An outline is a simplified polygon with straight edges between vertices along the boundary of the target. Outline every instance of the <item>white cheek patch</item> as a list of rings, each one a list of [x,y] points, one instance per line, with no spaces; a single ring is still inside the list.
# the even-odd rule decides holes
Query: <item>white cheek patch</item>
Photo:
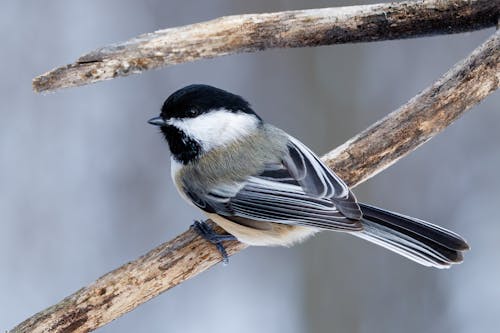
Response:
[[[234,141],[243,136],[250,135],[258,126],[259,120],[253,115],[240,112],[235,113],[224,109],[217,109],[193,118],[178,119],[174,118],[166,121],[171,125],[176,127],[184,132],[188,136],[198,141],[205,151],[221,146],[225,145]]]

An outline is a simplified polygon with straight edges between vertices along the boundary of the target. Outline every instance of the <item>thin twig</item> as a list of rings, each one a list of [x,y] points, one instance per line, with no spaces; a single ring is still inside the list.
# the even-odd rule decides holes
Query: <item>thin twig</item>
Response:
[[[469,57],[456,65],[440,79],[400,108],[325,156],[323,160],[343,178],[352,187],[384,169],[425,142],[448,126],[462,114],[498,88],[500,80],[499,62],[500,58],[500,30],[473,52]],[[53,306],[37,314],[15,327],[11,332],[89,332],[113,320],[159,294],[175,286],[220,262],[221,258],[214,246],[201,239],[194,231],[188,230],[174,239],[159,246],[143,256],[107,274]],[[239,242],[226,242],[228,253],[232,255],[247,247]]]
[[[253,52],[271,48],[300,47],[386,40],[464,32],[495,26],[500,15],[500,0],[426,0],[344,7],[229,16],[201,23],[162,30],[142,35],[125,42],[106,46],[82,56],[74,63],[57,68],[33,79],[33,88],[36,92],[51,91],[63,88],[83,85],[137,73],[156,68],[201,59],[243,52]]]

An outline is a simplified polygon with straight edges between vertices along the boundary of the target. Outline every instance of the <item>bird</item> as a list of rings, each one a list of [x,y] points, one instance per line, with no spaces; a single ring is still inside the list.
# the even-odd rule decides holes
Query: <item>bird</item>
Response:
[[[218,234],[205,222],[195,221],[193,228],[206,239],[216,245],[226,263],[228,257],[222,242],[234,239],[252,246],[292,246],[323,230],[344,232],[381,246],[424,266],[439,268],[447,268],[463,261],[463,253],[470,248],[465,239],[455,233],[425,221],[359,202],[345,182],[302,142],[278,128],[264,121],[243,97],[212,86],[201,84],[192,84],[175,91],[163,103],[160,115],[149,120],[150,124],[157,126],[168,144],[171,155],[171,177],[181,197],[204,212],[207,217],[229,234]]]

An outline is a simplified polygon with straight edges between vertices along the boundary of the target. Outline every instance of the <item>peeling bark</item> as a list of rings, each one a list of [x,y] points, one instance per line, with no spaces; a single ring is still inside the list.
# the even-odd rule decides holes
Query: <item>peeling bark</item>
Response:
[[[353,138],[324,157],[329,167],[337,171],[343,179],[349,179],[348,183],[354,186],[366,180],[368,175],[372,176],[386,168],[433,137],[456,120],[467,110],[479,102],[499,87],[500,75],[500,31],[498,31],[490,39],[468,57],[456,65],[441,78],[398,109]]]
[[[244,52],[254,52],[272,48],[289,48],[387,40],[465,32],[495,26],[500,15],[500,0],[428,0],[355,6],[228,16],[201,23],[161,30],[139,36],[128,41],[103,47],[80,57],[76,62],[57,68],[33,79],[33,89],[37,92],[52,91],[58,89],[83,85],[138,73],[148,70],[196,60]]]

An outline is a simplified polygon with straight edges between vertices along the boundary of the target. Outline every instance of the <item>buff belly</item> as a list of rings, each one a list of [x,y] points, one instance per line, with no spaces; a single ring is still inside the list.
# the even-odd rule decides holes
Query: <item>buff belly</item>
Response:
[[[254,228],[233,222],[219,215],[207,213],[207,217],[213,221],[229,233],[235,236],[240,241],[247,244],[255,246],[289,246],[302,241],[318,232],[320,230],[314,228],[298,226],[294,226],[276,223],[262,222],[257,222],[262,224],[262,228]]]

